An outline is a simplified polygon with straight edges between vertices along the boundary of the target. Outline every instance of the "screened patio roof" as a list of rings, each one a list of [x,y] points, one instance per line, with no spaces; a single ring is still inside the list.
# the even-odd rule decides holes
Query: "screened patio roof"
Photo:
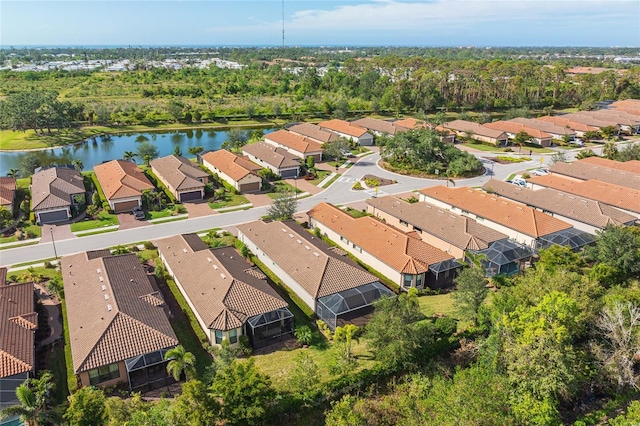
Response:
[[[252,329],[269,324],[293,317],[293,315],[287,308],[283,308],[277,310],[254,316],[249,318],[247,322]]]
[[[380,282],[376,282],[370,283],[351,289],[319,298],[318,302],[322,304],[336,316],[370,305],[373,302],[383,296],[394,296],[395,294]]]
[[[527,246],[519,244],[511,240],[506,239],[504,240],[500,240],[493,243],[486,249],[478,251],[473,251],[473,253],[485,255],[489,263],[502,266],[514,262],[529,258],[533,255],[532,249]]]
[[[547,236],[541,237],[538,241],[538,248],[546,248],[552,245],[568,246],[575,251],[585,246],[595,242],[595,236],[575,228],[570,228]]]
[[[429,266],[429,269],[436,274],[444,272],[450,270],[462,267],[464,265],[455,259],[449,259],[444,261],[443,261]]]

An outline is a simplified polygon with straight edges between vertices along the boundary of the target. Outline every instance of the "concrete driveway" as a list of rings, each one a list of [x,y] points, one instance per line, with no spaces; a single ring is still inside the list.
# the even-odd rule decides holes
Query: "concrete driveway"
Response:
[[[186,209],[189,215],[189,218],[201,217],[216,214],[214,210],[210,208],[207,201],[203,201],[199,202],[195,202],[183,203],[183,205]]]
[[[67,223],[63,224],[52,224],[43,225],[41,229],[41,238],[38,243],[52,243],[52,234],[55,241],[60,241],[76,237],[71,231],[70,224]]]
[[[116,215],[120,224],[118,229],[120,230],[137,228],[152,225],[145,220],[139,220],[135,219],[134,215],[130,213],[120,213]]]

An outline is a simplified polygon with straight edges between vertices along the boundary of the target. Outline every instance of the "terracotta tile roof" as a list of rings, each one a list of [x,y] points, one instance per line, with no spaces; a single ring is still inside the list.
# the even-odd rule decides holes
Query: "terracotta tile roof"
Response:
[[[171,189],[175,191],[185,189],[204,188],[205,184],[197,179],[202,179],[206,182],[208,179],[208,174],[190,161],[182,156],[170,155],[165,157],[159,158],[151,161],[150,165],[156,173],[166,181]]]
[[[367,129],[356,124],[351,123],[343,120],[335,119],[331,119],[333,120],[324,121],[317,124],[321,128],[337,132],[359,138],[367,133]]]
[[[636,126],[640,123],[640,119],[635,116],[630,116],[621,111],[616,112],[615,110],[599,110],[595,111],[581,111],[580,114],[593,117],[599,120],[605,121],[609,121],[615,123],[619,125],[632,126]]]
[[[9,209],[12,205],[15,197],[16,187],[16,178],[10,177],[0,177],[0,206],[3,206]]]
[[[84,186],[82,175],[77,170],[64,167],[51,167],[35,173],[32,177],[31,192],[32,192],[31,209],[36,210],[71,206],[71,196],[74,194],[84,193],[86,190]]]
[[[562,126],[567,127],[575,131],[579,131],[583,132],[590,131],[597,131],[600,129],[597,127],[582,123],[576,122],[562,116],[544,116],[542,117],[538,117],[537,120],[552,123],[558,126]]]
[[[462,120],[454,120],[442,124],[442,127],[458,132],[469,132],[476,135],[500,140],[509,138],[503,131],[496,130],[474,122]]]
[[[236,182],[250,174],[254,174],[260,167],[248,160],[225,149],[219,149],[219,150],[207,152],[201,155],[201,158],[206,161],[231,178]]]
[[[592,179],[621,186],[625,186],[636,190],[640,189],[640,174],[637,174],[589,163],[581,160],[570,163],[558,162],[552,165],[549,169],[552,173],[566,176],[582,180],[590,180]]]
[[[531,137],[540,139],[544,139],[553,138],[550,134],[523,124],[507,121],[497,121],[490,123],[485,123],[484,126],[497,130],[509,133],[516,134],[522,131],[526,132]]]
[[[571,129],[564,126],[559,126],[551,122],[546,121],[542,120],[522,118],[515,118],[507,121],[510,122],[517,123],[537,129],[550,134],[557,135],[566,135],[573,136],[575,135],[575,131]]]
[[[7,268],[5,267],[0,267],[0,287],[5,285],[6,281],[7,273]]]
[[[640,100],[636,99],[625,99],[627,100],[622,100],[616,101],[611,104],[611,106],[616,108],[619,107],[628,107],[633,108],[640,109]]]
[[[551,188],[579,196],[602,202],[602,203],[625,210],[640,213],[640,195],[638,190],[595,180],[580,181],[567,178],[560,175],[552,174],[548,174],[550,175],[533,177],[528,180],[530,183]]]
[[[238,230],[261,249],[264,253],[313,297],[318,298],[378,281],[376,277],[344,260],[339,255],[328,252],[328,247],[320,240],[312,236],[302,235],[309,233],[297,225],[287,222],[270,222],[256,221],[237,226]]]
[[[425,121],[416,119],[411,117],[406,118],[394,121],[393,123],[397,126],[403,127],[409,129],[414,129],[423,127],[427,127]]]
[[[482,191],[466,188],[451,188],[440,186],[419,190],[424,195],[491,221],[529,236],[536,238],[571,228],[570,224],[534,209],[487,194]]]
[[[107,199],[111,200],[123,198],[140,196],[143,190],[155,188],[140,169],[132,162],[123,160],[115,160],[97,165],[93,169]]]
[[[316,153],[322,151],[322,144],[310,138],[284,130],[279,130],[265,135],[265,142],[270,143],[270,141],[290,148],[301,153]]]
[[[408,223],[420,229],[425,232],[451,244],[463,250],[481,250],[489,247],[491,243],[508,238],[507,235],[479,223],[474,219],[454,213],[425,202],[412,204],[391,196],[366,200],[367,204]]]
[[[169,323],[161,297],[151,284],[150,280],[135,254],[88,258],[87,253],[80,253],[62,258],[62,267],[73,367],[76,373],[177,345],[178,341]]]
[[[340,138],[338,135],[332,132],[323,130],[318,126],[314,124],[310,123],[302,123],[287,128],[289,131],[315,140],[322,143],[331,142],[339,140]]]
[[[561,117],[577,122],[582,123],[596,127],[600,128],[602,127],[611,126],[618,127],[617,123],[607,120],[603,120],[599,118],[592,116],[583,114],[579,112],[577,113],[565,114]]]
[[[600,157],[595,156],[582,159],[581,162],[588,164],[596,165],[602,167],[623,171],[635,174],[640,174],[640,160],[634,160],[623,162],[608,159]]]
[[[37,315],[34,310],[34,288],[33,283],[27,283],[7,285],[0,283],[0,378],[31,371],[34,369],[34,331],[37,327]]]
[[[263,142],[257,142],[259,143],[248,144],[243,147],[243,153],[246,155],[250,154],[251,155],[278,169],[292,168],[300,166],[300,159],[282,148]]]
[[[640,104],[639,102],[638,106],[630,107],[626,107],[622,106],[618,107],[615,107],[614,111],[622,111],[626,112],[626,113],[636,117],[640,117]]]
[[[367,117],[365,118],[359,119],[352,122],[352,124],[374,131],[385,133],[389,135],[394,135],[398,132],[404,132],[414,127],[404,127],[396,122],[391,122],[379,119]]]
[[[496,194],[524,204],[550,212],[554,214],[561,215],[598,228],[603,228],[609,224],[618,225],[627,225],[635,223],[636,217],[617,209],[591,199],[580,197],[553,189],[531,190],[506,182],[493,179],[483,185],[484,190],[490,189]]]
[[[357,219],[345,212],[330,204],[322,202],[307,212],[310,217],[322,224],[372,255],[382,262],[399,272],[414,273],[425,273],[431,265],[453,259],[453,256],[422,241],[419,236],[412,237],[392,227],[387,225],[372,217],[366,216]]]
[[[254,272],[244,258],[232,247],[212,249],[198,245],[195,250],[186,237],[193,239],[198,238],[196,234],[185,234],[158,240],[157,245],[169,268],[177,279],[197,314],[210,329],[225,330],[241,327],[249,317],[288,307],[288,305],[266,281]]]

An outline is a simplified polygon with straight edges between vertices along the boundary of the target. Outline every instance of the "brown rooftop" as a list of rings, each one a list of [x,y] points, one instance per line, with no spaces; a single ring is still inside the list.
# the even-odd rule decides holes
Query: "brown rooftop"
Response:
[[[338,135],[332,132],[323,130],[317,125],[310,123],[301,123],[288,127],[289,131],[300,135],[308,137],[322,143],[332,142],[341,139]]]
[[[619,170],[627,172],[636,174],[640,174],[640,161],[634,160],[624,162],[612,160],[600,157],[594,156],[595,157],[590,157],[579,160],[584,163],[595,165],[611,169]]]
[[[204,188],[205,184],[197,179],[208,180],[208,174],[190,161],[182,156],[170,155],[161,158],[155,159],[150,162],[150,166],[168,183],[173,190],[178,190],[196,188]]]
[[[495,139],[507,139],[507,135],[502,131],[493,129],[477,123],[469,121],[463,120],[454,120],[442,124],[442,127],[459,132],[469,132],[476,135],[481,136],[487,137]]]
[[[302,286],[304,290],[315,298],[322,297],[378,281],[376,277],[344,260],[337,254],[329,254],[325,243],[309,234],[309,239],[302,235],[308,232],[294,223],[286,222],[272,222],[256,221],[237,226],[238,230],[254,243],[286,273]]]
[[[300,165],[300,159],[282,148],[263,142],[257,142],[259,143],[248,144],[243,147],[243,153],[252,155],[270,165],[279,169],[297,167]]]
[[[82,175],[77,170],[64,167],[51,167],[35,173],[32,177],[31,192],[32,192],[31,209],[35,210],[62,207],[68,207],[72,205],[71,196],[74,194],[84,193],[86,190],[84,186]]]
[[[566,176],[582,180],[590,180],[592,179],[621,186],[625,186],[636,190],[640,189],[640,174],[632,173],[579,160],[571,163],[558,162],[552,165],[549,169],[552,173]]]
[[[285,130],[279,130],[265,135],[265,141],[267,142],[272,141],[276,143],[287,147],[301,153],[314,153],[322,151],[322,144],[313,139]]]
[[[318,123],[319,127],[340,133],[355,137],[361,137],[367,133],[367,129],[356,124],[348,122],[343,120],[335,119],[329,120]]]
[[[549,122],[554,124],[558,126],[562,126],[567,127],[575,131],[587,132],[588,131],[598,131],[599,129],[598,127],[587,125],[589,124],[579,123],[571,120],[562,116],[544,116],[542,117],[538,117],[537,120]]]
[[[551,135],[538,129],[533,128],[520,123],[518,123],[507,121],[497,121],[490,123],[484,123],[485,126],[493,129],[509,133],[517,134],[521,131],[523,131],[532,137],[540,139],[545,139],[553,137]]]
[[[476,190],[468,188],[451,188],[438,186],[419,190],[422,194],[426,196],[474,214],[479,217],[489,220],[532,237],[537,238],[567,229],[573,228],[570,224],[531,208]]]
[[[410,203],[392,196],[387,196],[366,200],[367,204],[410,224],[425,232],[451,244],[463,250],[481,250],[487,248],[491,243],[508,238],[508,236],[500,232],[479,223],[474,219],[451,212],[426,202],[416,203]]]
[[[120,160],[113,160],[95,166],[94,171],[106,197],[109,200],[140,196],[143,190],[155,188],[151,183],[140,168],[130,161]]]
[[[15,198],[16,188],[16,178],[12,177],[0,177],[0,205],[10,209],[12,205]]]
[[[396,122],[391,122],[379,119],[367,117],[366,118],[358,119],[351,123],[367,129],[390,135],[394,135],[399,132],[404,132],[414,127],[404,127]]]
[[[156,241],[158,248],[169,268],[177,279],[197,314],[210,329],[227,330],[241,327],[250,317],[288,307],[287,303],[274,290],[233,247],[210,249],[205,245],[193,244],[196,234],[174,236]]]
[[[201,158],[206,161],[231,178],[236,182],[250,174],[254,174],[261,168],[252,162],[225,149],[219,149],[219,150],[207,152],[201,155]]]
[[[414,129],[423,127],[427,127],[425,122],[422,120],[418,120],[414,118],[410,117],[406,118],[397,120],[392,123],[395,124],[395,125],[409,129]]]
[[[178,342],[167,317],[161,295],[154,289],[143,267],[135,254],[130,254],[89,258],[87,253],[80,253],[62,258],[62,270],[72,357],[74,372],[77,373],[177,345]]]
[[[34,354],[34,331],[38,325],[37,315],[34,309],[34,288],[33,283],[27,283],[7,285],[0,284],[0,379],[34,370],[35,363]]]
[[[598,228],[603,228],[610,224],[617,225],[629,225],[635,223],[636,217],[610,206],[600,202],[549,188],[536,190],[521,187],[500,180],[492,179],[483,185],[483,189],[490,190],[496,194],[527,205],[547,211],[553,214],[561,215]]]
[[[573,136],[575,135],[575,131],[565,126],[561,126],[557,125],[552,122],[541,120],[536,119],[518,118],[512,119],[507,121],[509,122],[518,123],[533,128],[537,129],[550,134],[566,135]]]

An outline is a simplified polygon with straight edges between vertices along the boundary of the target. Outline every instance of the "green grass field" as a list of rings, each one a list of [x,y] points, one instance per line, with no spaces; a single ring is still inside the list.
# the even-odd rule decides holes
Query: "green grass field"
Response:
[[[225,193],[225,200],[218,200],[212,203],[208,203],[212,209],[217,209],[229,207],[237,206],[250,203],[249,201],[245,196],[229,193]]]
[[[446,294],[423,296],[419,297],[418,299],[422,313],[427,316],[440,315],[455,317],[456,314],[451,295],[451,292]]]
[[[104,227],[118,225],[119,223],[116,215],[112,214],[103,211],[98,214],[98,219],[92,220],[87,220],[76,222],[71,225],[71,231],[74,232],[83,231],[102,228]]]

